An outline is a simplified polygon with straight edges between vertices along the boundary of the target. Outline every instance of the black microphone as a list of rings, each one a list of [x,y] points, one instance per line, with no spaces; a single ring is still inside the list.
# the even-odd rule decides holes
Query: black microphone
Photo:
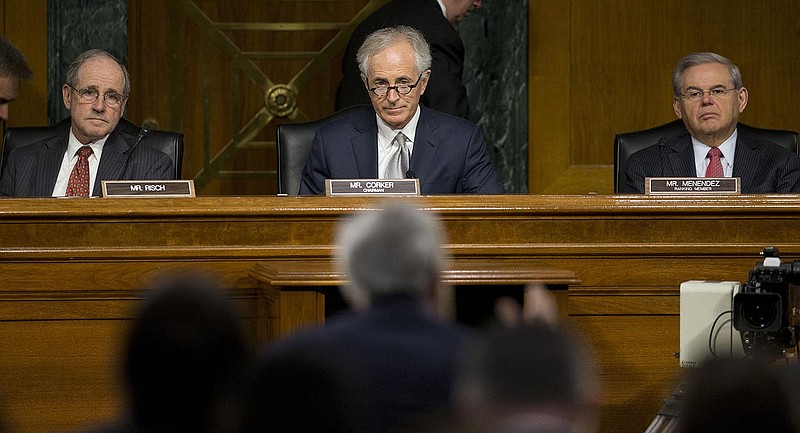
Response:
[[[133,146],[129,149],[132,151],[136,148],[139,143],[148,135],[150,131],[146,128],[142,127]]]
[[[664,168],[665,164],[664,157],[664,148],[671,143],[671,140],[663,137],[657,143],[659,150],[659,157],[661,168],[661,177],[665,177]]]
[[[405,177],[410,179],[414,179],[417,178],[416,174],[411,170],[410,169],[405,173]]]

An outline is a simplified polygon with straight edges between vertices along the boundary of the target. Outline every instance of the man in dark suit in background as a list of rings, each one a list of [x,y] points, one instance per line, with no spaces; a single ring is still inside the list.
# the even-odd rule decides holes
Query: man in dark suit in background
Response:
[[[0,180],[0,194],[14,197],[75,196],[99,195],[101,180],[166,180],[172,178],[172,160],[167,154],[146,146],[137,146],[143,135],[124,131],[119,127],[130,90],[130,79],[126,68],[113,55],[101,50],[89,50],[78,56],[68,69],[66,81],[62,88],[63,101],[71,116],[70,129],[65,128],[53,137],[15,149],[11,153]]]
[[[16,99],[19,94],[20,81],[24,79],[28,79],[32,77],[33,73],[27,64],[23,56],[17,48],[6,38],[0,36],[0,120],[7,121],[9,116],[9,103]]]
[[[419,178],[422,194],[445,194],[464,193],[491,194],[504,193],[504,188],[489,156],[482,129],[472,122],[419,105],[420,99],[429,87],[431,56],[429,46],[420,32],[408,26],[399,26],[379,30],[368,36],[358,52],[358,62],[364,81],[361,91],[369,95],[372,107],[362,106],[350,108],[345,114],[319,128],[313,140],[308,162],[303,171],[299,194],[304,195],[325,193],[325,179],[376,179]]]
[[[626,183],[622,192],[629,193],[643,193],[645,177],[740,177],[742,193],[783,193],[800,192],[800,157],[778,145],[760,140],[756,133],[744,125],[738,125],[738,118],[747,105],[749,94],[743,84],[739,68],[725,57],[714,53],[703,52],[688,55],[679,61],[673,72],[673,109],[678,118],[682,119],[689,133],[665,143],[659,143],[636,152],[628,158],[625,169]]]
[[[263,420],[246,422],[247,426],[304,426],[299,431],[339,431],[340,426],[321,425],[315,430],[308,425],[312,419],[332,419],[337,409],[336,417],[357,419],[365,430],[374,433],[406,431],[418,421],[448,407],[458,353],[469,337],[464,330],[446,322],[444,310],[437,308],[447,291],[440,287],[440,274],[444,265],[443,228],[432,216],[402,202],[394,202],[384,208],[364,211],[344,220],[337,233],[337,265],[348,277],[348,283],[341,288],[343,296],[353,310],[332,318],[322,327],[300,332],[268,348],[262,360],[262,371],[275,370],[277,365],[287,365],[287,359],[295,359],[292,370],[296,377],[307,376],[299,370],[304,362],[317,361],[308,367],[309,377],[344,378],[348,388],[338,393],[330,391],[342,387],[335,381],[320,379],[316,384],[303,382],[303,389],[316,396],[314,402],[323,394],[332,400],[345,399],[311,407],[297,402],[291,410],[288,401],[275,408],[262,394],[298,397],[293,384],[282,381],[276,383],[284,389],[263,390],[254,407],[251,403],[245,406]],[[263,429],[245,429],[245,433],[256,433]],[[365,409],[348,413],[363,404],[367,404]],[[276,386],[275,381],[263,386]]]
[[[403,25],[414,27],[422,33],[430,45],[432,58],[430,81],[431,86],[422,98],[422,104],[439,111],[466,118],[469,111],[466,89],[462,80],[464,65],[464,45],[454,26],[474,9],[481,6],[481,0],[394,0],[375,11],[356,27],[349,41],[342,62],[342,79],[337,89],[336,98],[336,111],[353,105],[369,104],[369,98],[364,91],[364,84],[356,59],[357,51],[368,35],[382,28]]]

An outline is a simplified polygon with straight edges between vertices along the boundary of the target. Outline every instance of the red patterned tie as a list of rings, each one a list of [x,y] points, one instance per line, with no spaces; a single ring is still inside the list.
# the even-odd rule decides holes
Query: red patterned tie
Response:
[[[90,183],[89,167],[88,158],[93,152],[91,147],[87,145],[83,145],[76,153],[78,159],[70,175],[67,186],[66,192],[66,196],[81,196],[88,197],[90,190],[89,181]]]
[[[724,177],[724,173],[720,158],[721,158],[722,154],[719,148],[713,146],[708,152],[707,157],[710,158],[710,162],[705,173],[705,177],[710,178],[719,178]]]

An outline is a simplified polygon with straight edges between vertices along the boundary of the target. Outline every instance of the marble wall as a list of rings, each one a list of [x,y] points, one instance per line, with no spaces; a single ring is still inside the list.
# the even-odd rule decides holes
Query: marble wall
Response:
[[[127,64],[127,53],[128,35],[127,30],[128,8],[128,0],[48,0],[48,119],[51,124],[67,117],[68,113],[63,104],[61,88],[65,81],[66,72],[69,65],[76,56],[87,49],[96,48],[106,50],[120,60],[123,64]]]
[[[528,146],[527,141],[528,116],[527,109],[528,99],[527,94],[528,0],[484,1],[481,8],[476,10],[458,24],[458,30],[464,41],[466,54],[464,79],[467,87],[472,120],[482,125],[497,168],[505,182],[506,190],[511,193],[527,193]]]

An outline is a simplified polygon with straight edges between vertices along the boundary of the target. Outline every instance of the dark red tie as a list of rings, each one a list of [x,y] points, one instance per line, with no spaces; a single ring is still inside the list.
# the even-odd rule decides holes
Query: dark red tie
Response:
[[[79,196],[88,197],[90,192],[90,188],[89,184],[90,180],[88,158],[93,152],[91,147],[87,145],[83,145],[76,153],[78,159],[70,175],[67,186],[66,192],[66,196]]]
[[[710,178],[719,178],[724,177],[724,173],[723,168],[721,162],[722,153],[719,148],[713,146],[708,152],[707,157],[710,158],[710,161],[705,174],[705,177]]]

